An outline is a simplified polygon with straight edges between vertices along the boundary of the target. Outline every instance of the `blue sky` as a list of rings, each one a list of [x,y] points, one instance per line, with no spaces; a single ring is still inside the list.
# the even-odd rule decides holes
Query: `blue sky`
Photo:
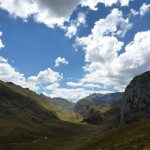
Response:
[[[13,82],[24,87],[51,97],[62,97],[72,101],[76,101],[93,93],[103,93],[123,91],[133,77],[146,71],[150,70],[150,16],[150,4],[149,0],[92,0],[79,0],[75,1],[61,0],[35,0],[31,1],[27,0],[5,0],[7,1],[0,0],[0,80],[7,82]]]

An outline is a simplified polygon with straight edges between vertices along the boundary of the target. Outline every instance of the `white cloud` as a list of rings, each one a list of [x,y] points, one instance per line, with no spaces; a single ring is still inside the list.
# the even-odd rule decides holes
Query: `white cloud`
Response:
[[[59,97],[75,102],[87,96],[88,96],[93,93],[100,93],[104,94],[106,93],[110,93],[110,91],[94,91],[94,92],[89,90],[85,90],[84,88],[68,89],[64,88],[57,88],[53,90],[51,94],[45,93],[44,94],[50,97]]]
[[[141,7],[140,10],[140,14],[141,16],[145,15],[149,10],[150,12],[150,4],[148,4],[144,3]]]
[[[21,72],[16,71],[16,69],[7,62],[9,61],[1,56],[0,59],[0,80],[4,81],[5,82],[12,82],[25,88],[28,88],[34,91],[35,91],[39,90],[41,85],[45,84],[52,83],[52,85],[46,87],[46,89],[50,89],[51,86],[51,89],[55,87],[57,88],[60,85],[56,82],[58,82],[62,79],[62,75],[58,73],[53,71],[49,68],[46,70],[39,72],[40,73],[36,76],[32,76],[27,79],[25,78],[24,74],[19,73]]]
[[[64,27],[64,29],[68,32],[64,35],[66,36],[70,38],[71,38],[77,34],[78,29],[81,25],[85,25],[86,23],[86,14],[82,12],[80,12],[77,14],[77,18],[78,19],[74,20],[71,21],[69,26],[68,27]]]
[[[99,8],[96,7],[98,3],[104,3],[106,7],[107,6],[111,6],[119,1],[117,0],[91,0],[93,1],[89,0],[82,0],[82,4],[81,2],[82,6],[87,6],[91,9],[93,10],[97,10]]]
[[[55,67],[61,66],[60,65],[61,63],[66,65],[69,64],[68,60],[67,62],[65,58],[58,57],[55,61]]]
[[[139,12],[133,9],[130,10],[131,15],[135,16],[139,14]]]
[[[53,84],[52,84],[48,86],[45,87],[46,90],[53,90],[59,87],[60,86],[59,83],[55,83]]]
[[[85,46],[85,50],[86,54],[85,59],[86,62],[94,62],[96,63],[93,65],[98,67],[100,65],[95,62],[99,62],[101,61],[103,63],[107,62],[109,60],[113,60],[113,58],[117,57],[118,54],[115,52],[117,52],[121,49],[124,44],[123,42],[118,41],[118,40],[114,35],[122,37],[124,37],[127,32],[132,26],[129,22],[129,20],[122,17],[122,12],[117,9],[113,9],[111,13],[104,19],[100,19],[100,20],[96,22],[94,27],[92,30],[92,34],[87,37],[78,38],[77,41],[78,44]],[[87,71],[90,71],[86,68],[88,67],[85,67]]]
[[[76,36],[77,30],[77,26],[75,24],[71,24],[67,29],[67,33],[64,35],[66,36],[70,38],[72,38],[75,34]]]
[[[130,1],[134,1],[132,0],[119,0],[121,4],[121,6],[128,6]]]
[[[94,38],[96,38],[100,36],[112,35],[116,35],[122,37],[124,37],[128,30],[131,29],[132,25],[133,24],[129,23],[129,19],[124,19],[123,16],[122,12],[117,9],[113,9],[111,13],[104,19],[101,19],[95,23],[95,25],[92,31],[92,33],[94,36]]]
[[[67,86],[74,87],[79,87],[83,86],[83,83],[79,82],[81,83],[70,82],[67,82]]]
[[[118,59],[116,59],[116,63],[118,63],[118,65],[114,66],[114,70],[118,70],[119,72],[126,73],[131,72],[131,74],[136,75],[137,73],[141,73],[150,69],[149,63],[150,65],[150,58],[149,60],[150,54],[150,42],[149,44],[150,38],[150,30],[143,32],[139,32],[135,35],[134,40],[125,47],[125,52],[118,57]]]
[[[86,48],[86,58],[87,56],[91,59],[87,59],[90,61],[90,64],[86,65],[84,68],[87,73],[81,80],[82,83],[85,83],[100,84],[106,87],[106,88],[110,88],[119,89],[120,91],[124,90],[124,89],[133,77],[144,72],[148,70],[150,70],[150,58],[149,60],[150,54],[150,42],[149,44],[150,38],[150,30],[148,31],[142,32],[138,32],[135,36],[134,40],[125,47],[125,52],[119,55],[118,56],[118,52],[112,45],[112,47],[111,51],[104,50],[108,52],[106,53],[102,52],[102,56],[101,54],[101,50],[99,49],[99,45],[95,47],[92,49],[88,50],[89,46],[87,43]],[[99,58],[97,57],[98,58],[92,57],[95,55],[96,57],[95,53],[97,53],[98,56],[99,54]],[[99,53],[95,52],[99,50]],[[91,46],[91,41],[90,44]]]
[[[98,84],[87,84],[81,81],[78,82],[67,82],[67,84],[66,82],[67,86],[75,88],[79,87],[82,88],[93,88],[91,89],[96,88],[101,88],[103,87]]]
[[[37,9],[35,5],[27,0],[11,0],[3,1],[5,0],[0,0],[0,8],[8,11],[12,16],[16,17],[20,17],[24,19],[27,19],[31,14],[32,16],[32,14],[37,12]]]
[[[77,16],[77,19],[78,25],[84,24],[82,25],[86,24],[86,14],[82,12],[79,12]]]
[[[0,57],[0,63],[7,63],[8,61],[9,60],[1,56]]]
[[[19,17],[25,19],[25,20],[29,18],[27,17],[33,16],[33,17],[36,22],[43,23],[49,27],[52,27],[52,29],[55,25],[62,26],[65,21],[69,21],[69,19],[71,15],[75,9],[78,4],[79,4],[80,0],[71,1],[65,0],[38,0],[34,1],[24,0],[11,0],[3,1],[5,0],[0,0],[0,8],[5,10],[15,17]]]
[[[104,3],[106,7],[107,6],[112,6],[113,4],[117,4],[119,1],[122,6],[128,6],[130,0],[69,0],[71,1],[65,0],[20,0],[0,0],[0,8],[9,12],[9,14],[13,16],[14,17],[19,17],[26,21],[29,17],[33,17],[33,18],[36,22],[45,24],[47,26],[52,28],[56,25],[61,27],[63,26],[65,21],[69,22],[69,20],[73,12],[80,3],[83,6],[87,6],[91,9],[93,10],[97,10],[97,7],[96,7],[98,3]],[[84,18],[82,21],[84,22]]]
[[[1,56],[0,59],[0,80],[4,81],[5,82],[12,82],[25,88],[30,88],[31,90],[35,90],[34,91],[39,89],[40,88],[35,85],[29,82],[27,82],[25,76],[24,78],[24,74],[19,73],[17,70],[8,63],[8,60]]]
[[[35,91],[39,90],[44,84],[48,85],[46,84],[53,83],[50,85],[45,87],[45,89],[49,89],[48,90],[59,87],[59,83],[58,83],[63,77],[63,75],[53,71],[49,68],[46,70],[38,72],[40,73],[36,76],[32,76],[28,78],[25,77],[23,73],[22,75],[19,71],[16,71],[16,69],[8,63],[8,59],[4,58],[5,57],[0,56],[0,80],[4,81],[5,82],[12,82],[25,88],[29,88],[31,90]]]
[[[146,3],[142,4],[142,5],[138,11],[137,11],[133,9],[130,10],[132,16],[133,15],[134,16],[139,15],[143,16],[150,11],[150,4],[147,4]]]
[[[87,6],[91,9],[96,11],[98,8],[97,7],[98,3],[103,3],[106,7],[111,6],[114,4],[120,3],[122,7],[123,6],[128,6],[130,1],[134,1],[132,0],[82,0],[81,5],[83,6]]]
[[[77,40],[77,44],[82,45],[85,50],[85,62],[87,62],[87,65],[83,67],[83,68],[86,73],[83,78],[79,80],[83,85],[88,84],[95,84],[102,85],[103,88],[107,89],[109,88],[123,90],[129,82],[134,76],[150,69],[150,58],[149,60],[150,54],[150,31],[140,32],[136,34],[134,39],[132,42],[125,46],[125,51],[123,52],[123,43],[117,39],[119,29],[122,33],[126,33],[130,28],[121,28],[121,29],[117,27],[120,21],[127,24],[126,26],[131,26],[130,22],[122,17],[122,13],[115,9],[108,15],[105,19],[101,19],[97,22],[96,22],[94,27],[90,35],[86,37],[78,38]],[[119,54],[120,49],[123,53]]]
[[[103,87],[97,84],[85,84],[84,87],[89,88],[101,88]]]
[[[36,84],[43,84],[54,83],[60,81],[63,77],[63,75],[58,73],[59,72],[56,72],[52,70],[49,68],[43,71],[40,71],[37,76],[32,76],[28,78],[28,81]]]
[[[58,83],[63,77],[63,75],[59,73],[54,71],[49,68],[43,71],[40,71],[38,75],[36,76],[32,76],[28,78],[27,78],[13,67],[13,66],[8,63],[8,59],[4,58],[5,57],[0,56],[0,80],[4,81],[5,82],[12,82],[25,88],[28,88],[34,91],[36,91],[40,89],[40,86],[44,85],[42,84],[47,84],[52,83],[52,85],[45,87],[49,89],[50,89],[50,86],[57,87],[59,86]],[[0,38],[0,49],[4,47],[3,43],[2,42]],[[2,34],[2,32],[0,32],[0,37]]]
[[[4,43],[3,45],[1,38],[0,40],[0,48],[1,50],[4,46],[5,48]],[[1,37],[3,33],[1,31],[0,33],[0,37]]]
[[[26,78],[25,80],[24,74],[22,74],[15,70],[15,68],[14,68],[8,63],[8,59],[4,58],[5,57],[0,56],[0,80],[7,82],[13,82],[19,85],[25,86]],[[4,47],[4,45],[1,40],[0,38],[0,49]],[[0,32],[0,37],[2,36],[2,32]]]

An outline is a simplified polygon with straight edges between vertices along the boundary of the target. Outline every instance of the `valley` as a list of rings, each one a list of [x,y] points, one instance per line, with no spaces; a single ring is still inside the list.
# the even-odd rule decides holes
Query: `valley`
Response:
[[[150,149],[150,135],[149,100],[150,78],[150,71],[134,78],[126,89],[124,93],[110,93],[105,95],[99,94],[93,94],[79,101],[76,104],[61,98],[51,98],[43,95],[39,95],[34,92],[11,83],[0,82],[0,150],[66,150],[128,150],[126,149],[139,150]],[[130,106],[134,103],[136,103],[136,109]],[[132,97],[132,101],[130,101],[128,97]],[[138,102],[136,101],[138,96]]]

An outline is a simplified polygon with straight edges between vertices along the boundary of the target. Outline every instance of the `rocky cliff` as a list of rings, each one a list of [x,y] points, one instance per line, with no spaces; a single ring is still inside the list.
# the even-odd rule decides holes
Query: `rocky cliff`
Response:
[[[141,120],[145,118],[146,118],[150,117],[150,71],[149,71],[135,77],[130,83],[127,87],[124,94],[122,107],[121,110],[121,122],[122,124],[126,124]]]

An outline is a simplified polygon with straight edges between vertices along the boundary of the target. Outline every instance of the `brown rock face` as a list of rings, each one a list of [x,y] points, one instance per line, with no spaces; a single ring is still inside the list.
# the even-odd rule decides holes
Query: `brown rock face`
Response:
[[[99,112],[94,108],[90,107],[92,108],[87,109],[85,113],[83,115],[84,118],[83,121],[88,123],[93,124],[99,125],[103,124],[103,119]]]
[[[121,110],[121,122],[122,124],[126,124],[141,120],[145,118],[146,118],[150,117],[150,71],[149,71],[135,77],[130,83],[127,87],[124,94],[122,107]]]

